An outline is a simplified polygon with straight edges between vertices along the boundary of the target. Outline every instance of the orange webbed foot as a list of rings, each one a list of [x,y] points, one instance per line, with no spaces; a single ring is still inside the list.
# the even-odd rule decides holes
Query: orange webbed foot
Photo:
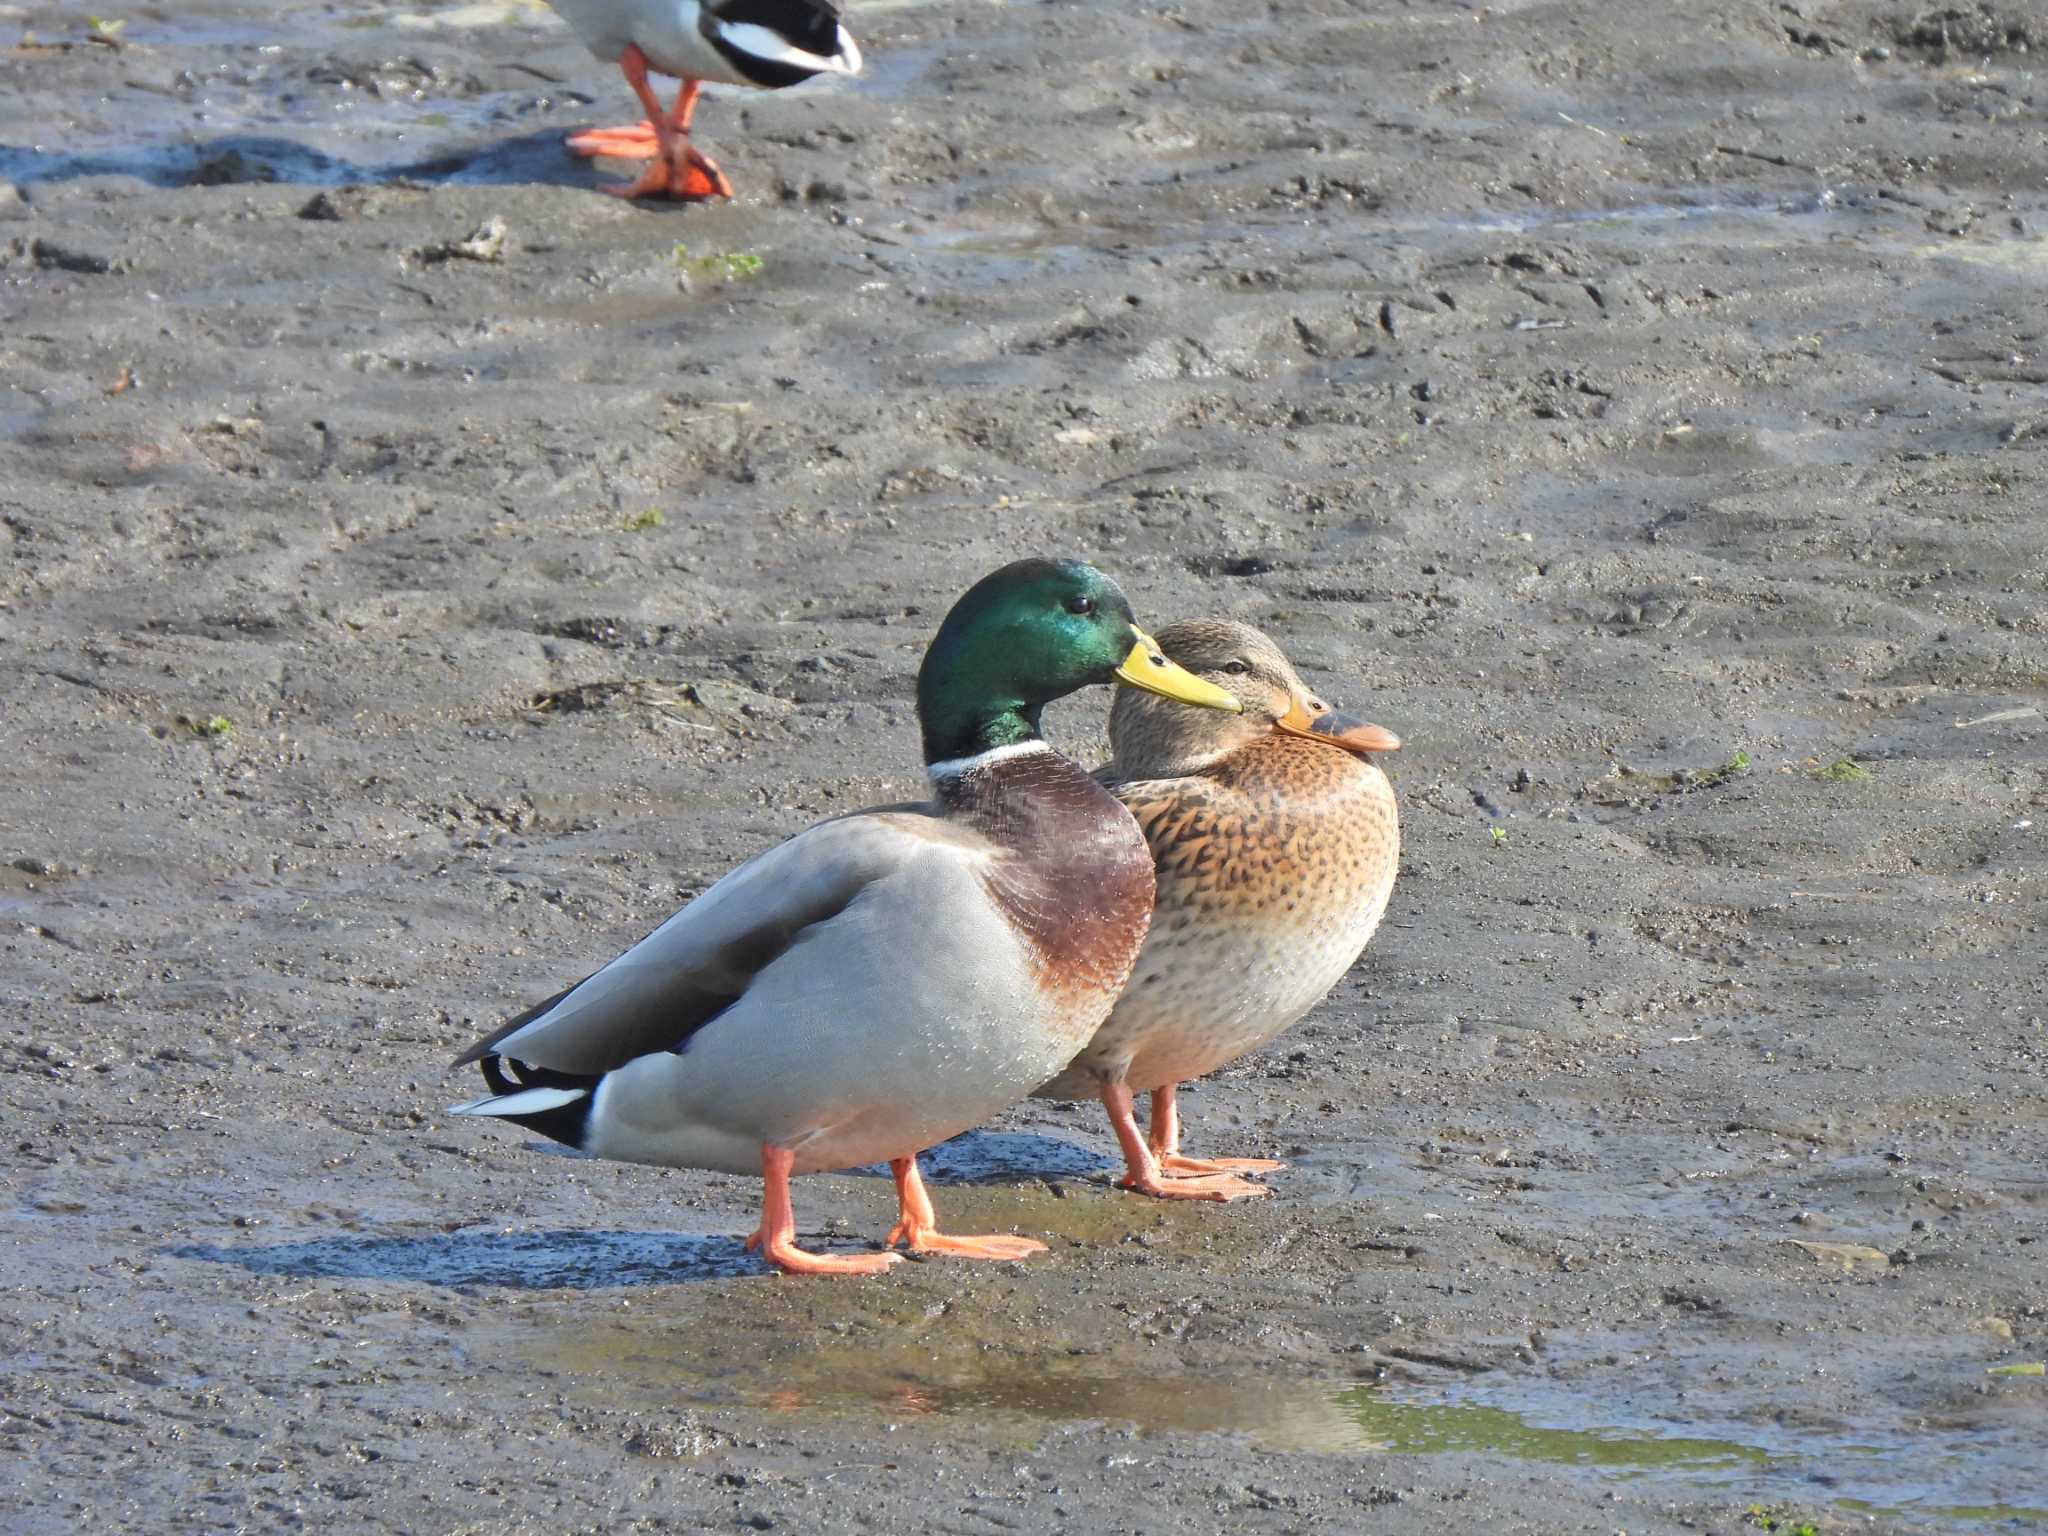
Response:
[[[1198,1175],[1228,1173],[1267,1173],[1285,1170],[1288,1165],[1281,1161],[1257,1158],[1226,1158],[1208,1159],[1192,1158],[1173,1153],[1158,1154],[1158,1161],[1162,1172],[1178,1175]]]
[[[679,189],[672,186],[671,195],[681,198],[701,200],[715,197],[731,201],[734,196],[732,185],[717,163],[685,141],[683,148],[684,163],[680,169],[683,187]]]
[[[791,1242],[763,1245],[763,1258],[786,1273],[796,1275],[832,1275],[865,1276],[879,1274],[904,1261],[904,1256],[897,1253],[849,1254],[815,1254],[799,1248]]]
[[[665,116],[647,81],[649,62],[639,46],[628,44],[619,60],[620,69],[648,115],[640,123],[623,128],[585,130],[569,138],[571,153],[653,160],[653,164],[630,185],[603,187],[608,194],[630,199],[660,195],[686,201],[733,197],[731,185],[715,164],[689,144],[687,136],[701,82],[685,77],[673,107]]]
[[[911,1253],[948,1255],[1005,1262],[1017,1261],[1048,1250],[1045,1243],[1032,1239],[1003,1235],[953,1236],[900,1221],[885,1238],[885,1247],[893,1248],[902,1242]]]
[[[1117,1181],[1119,1187],[1157,1198],[1221,1202],[1269,1197],[1273,1192],[1263,1185],[1252,1183],[1226,1171],[1198,1172],[1185,1177],[1162,1176],[1162,1166],[1193,1161],[1180,1158],[1177,1149],[1179,1136],[1172,1084],[1153,1091],[1154,1135],[1150,1140],[1140,1133],[1133,1114],[1131,1090],[1122,1080],[1104,1083],[1101,1094],[1126,1161],[1126,1174]],[[1216,1170],[1230,1166],[1218,1163]]]
[[[664,145],[662,131],[650,120],[633,125],[582,130],[568,137],[565,145],[572,154],[587,158],[604,158],[650,162],[633,182],[600,186],[607,194],[628,199],[664,197],[680,201],[732,200],[734,193],[730,182],[716,163],[692,145],[680,132],[671,131],[668,144]]]
[[[1144,1142],[1156,1167],[1154,1171],[1168,1174],[1201,1176],[1240,1173],[1265,1173],[1283,1170],[1287,1165],[1276,1160],[1251,1158],[1200,1159],[1182,1156],[1179,1151],[1180,1125],[1176,1100],[1177,1085],[1169,1083],[1154,1089],[1151,1094],[1151,1126]],[[1141,1159],[1131,1158],[1129,1165],[1134,1176],[1141,1172]],[[1119,1126],[1120,1140],[1135,1134],[1134,1127],[1128,1129]]]
[[[899,1196],[899,1220],[886,1236],[883,1246],[892,1248],[901,1241],[913,1252],[1001,1261],[1016,1261],[1047,1250],[1047,1245],[1032,1239],[999,1235],[963,1237],[938,1233],[935,1212],[919,1173],[914,1155],[890,1161]]]
[[[902,1255],[891,1253],[844,1255],[813,1254],[797,1246],[788,1186],[795,1160],[791,1150],[768,1142],[762,1146],[763,1198],[762,1221],[744,1245],[748,1252],[759,1250],[765,1260],[789,1274],[830,1275],[875,1275],[903,1261]]]
[[[1119,1187],[1156,1198],[1222,1202],[1271,1197],[1272,1189],[1226,1173],[1183,1177],[1161,1177],[1146,1173],[1128,1173],[1118,1181]]]
[[[745,1252],[760,1251],[766,1261],[791,1274],[869,1275],[881,1273],[904,1259],[902,1254],[884,1253],[860,1255],[837,1255],[817,1254],[798,1248],[792,1239],[757,1230],[745,1242]]]
[[[709,160],[692,150],[678,163],[673,164],[657,158],[631,183],[602,185],[599,190],[616,197],[634,200],[651,197],[664,197],[679,201],[707,201],[715,198],[732,199],[733,193],[729,181]],[[710,166],[709,174],[702,167]]]
[[[660,154],[659,136],[652,122],[644,120],[634,125],[580,130],[566,138],[566,148],[574,155],[587,158],[652,159]]]

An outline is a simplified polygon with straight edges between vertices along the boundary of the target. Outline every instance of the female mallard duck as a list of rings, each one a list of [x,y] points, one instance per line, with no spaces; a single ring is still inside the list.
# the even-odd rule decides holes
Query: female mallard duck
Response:
[[[1180,1156],[1175,1084],[1204,1075],[1266,1043],[1308,1011],[1351,967],[1379,923],[1395,880],[1399,847],[1396,801],[1387,778],[1366,754],[1399,748],[1394,734],[1336,713],[1311,694],[1279,648],[1257,628],[1224,620],[1169,625],[1158,637],[1169,658],[1235,695],[1245,708],[1237,716],[1211,715],[1120,695],[1111,716],[1112,761],[1098,774],[1133,813],[1153,850],[1157,880],[1156,915],[1128,989],[1085,1050],[1037,1096],[1067,1099],[1102,1097],[1128,1165],[1122,1186],[1155,1196],[1225,1201],[1269,1192],[1235,1175],[1284,1166],[1259,1159],[1198,1160]],[[1141,1138],[1133,1114],[1133,1093],[1151,1092],[1149,1133]]]
[[[648,116],[631,127],[587,130],[571,136],[567,146],[575,154],[654,161],[634,183],[603,189],[623,198],[664,195],[680,199],[732,198],[731,184],[716,164],[690,144],[689,129],[702,82],[709,81],[777,90],[823,74],[857,74],[862,66],[861,52],[827,0],[548,0],[595,56],[618,65]],[[682,80],[673,106],[665,114],[647,82],[650,69]]]
[[[984,577],[950,611],[924,658],[916,692],[933,802],[860,811],[825,821],[729,873],[639,943],[578,984],[513,1019],[457,1059],[478,1062],[493,1092],[454,1111],[511,1120],[600,1157],[763,1175],[763,1219],[748,1246],[790,1273],[879,1272],[901,1255],[815,1255],[796,1246],[789,1176],[889,1160],[902,1209],[888,1240],[921,1251],[1013,1260],[1044,1247],[1027,1239],[938,1234],[914,1155],[1028,1094],[1086,1043],[1128,979],[1151,917],[1152,859],[1134,821],[1113,796],[1039,737],[1041,706],[1082,686],[1112,681],[1193,704],[1236,711],[1236,698],[1171,664],[1135,625],[1123,592],[1106,575],[1078,561],[1023,560]]]

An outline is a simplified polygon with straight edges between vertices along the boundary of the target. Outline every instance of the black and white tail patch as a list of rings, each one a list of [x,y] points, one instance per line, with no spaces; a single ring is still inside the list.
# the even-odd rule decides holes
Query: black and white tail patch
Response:
[[[487,1054],[479,1061],[491,1094],[451,1107],[449,1113],[506,1119],[582,1151],[601,1076],[572,1074],[531,1066],[508,1057]]]
[[[862,62],[859,49],[841,25],[838,12],[823,0],[714,0],[700,12],[701,33],[736,70],[755,85],[771,89],[792,86],[821,73],[858,73]]]

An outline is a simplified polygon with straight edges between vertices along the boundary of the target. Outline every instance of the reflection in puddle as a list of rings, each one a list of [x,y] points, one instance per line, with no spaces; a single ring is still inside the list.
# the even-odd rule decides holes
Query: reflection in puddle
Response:
[[[984,1349],[954,1333],[925,1332],[909,1346],[812,1339],[786,1354],[755,1339],[708,1343],[692,1329],[586,1321],[572,1333],[520,1348],[525,1360],[584,1379],[615,1404],[644,1391],[652,1403],[693,1402],[817,1416],[881,1412],[903,1422],[950,1420],[944,1432],[956,1436],[966,1424],[991,1437],[1032,1436],[1039,1425],[1085,1422],[1129,1424],[1142,1433],[1229,1433],[1262,1450],[1357,1456],[1481,1455],[1576,1468],[1601,1478],[1654,1482],[1694,1495],[1786,1499],[1875,1513],[1908,1511],[1953,1520],[2022,1521],[2048,1520],[2048,1509],[2027,1506],[2026,1447],[1988,1445],[1982,1433],[1928,1431],[1907,1437],[1850,1437],[1756,1425],[1714,1425],[1717,1436],[1625,1416],[1580,1382],[1570,1386],[1525,1377],[1431,1388],[1283,1377],[1203,1377],[1106,1354],[1024,1357]]]
[[[920,1366],[876,1366],[843,1347],[777,1363],[763,1385],[746,1362],[713,1373],[691,1395],[787,1412],[841,1412],[871,1407],[906,1416],[969,1416],[982,1424],[1089,1421],[1128,1423],[1145,1432],[1238,1433],[1263,1450],[1409,1454],[1495,1452],[1529,1459],[1603,1467],[1747,1468],[1763,1463],[1764,1451],[1726,1441],[1663,1437],[1599,1428],[1575,1432],[1540,1428],[1501,1408],[1395,1400],[1379,1388],[1343,1381],[1197,1377],[1166,1370],[1135,1375],[1123,1364],[1103,1370],[1094,1356],[1009,1370],[933,1358]],[[696,1349],[665,1332],[610,1325],[582,1334],[552,1361],[571,1370],[652,1387],[694,1371]]]

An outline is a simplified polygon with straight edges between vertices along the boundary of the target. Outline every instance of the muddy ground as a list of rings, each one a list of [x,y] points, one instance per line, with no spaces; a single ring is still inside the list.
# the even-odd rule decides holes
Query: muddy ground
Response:
[[[627,115],[626,90],[536,5],[267,12],[216,0],[128,12],[110,47],[66,4],[1,9],[0,224],[0,855],[0,1443],[8,1530],[1562,1531],[1983,1529],[2048,1520],[2044,1380],[1987,1373],[2048,1352],[2048,1121],[2041,932],[2048,813],[2048,307],[2048,24],[2039,8],[1701,4],[855,4],[866,81],[706,103],[699,132],[741,189],[731,207],[622,207],[556,147],[567,128]],[[609,956],[730,865],[822,815],[917,789],[911,676],[937,616],[985,568],[1034,551],[1085,554],[1124,580],[1144,620],[1223,612],[1266,626],[1323,691],[1398,731],[1407,854],[1389,920],[1353,975],[1299,1029],[1188,1097],[1190,1148],[1290,1158],[1262,1206],[1170,1209],[1115,1193],[1099,1113],[1031,1104],[936,1159],[949,1223],[1041,1235],[1052,1253],[1019,1267],[929,1261],[868,1282],[777,1280],[740,1254],[754,1182],[585,1162],[441,1110],[474,1087],[441,1065],[486,1025]],[[849,1174],[798,1187],[807,1237],[858,1249],[889,1224],[887,1180]],[[1062,742],[1099,750],[1100,694],[1056,711]]]

